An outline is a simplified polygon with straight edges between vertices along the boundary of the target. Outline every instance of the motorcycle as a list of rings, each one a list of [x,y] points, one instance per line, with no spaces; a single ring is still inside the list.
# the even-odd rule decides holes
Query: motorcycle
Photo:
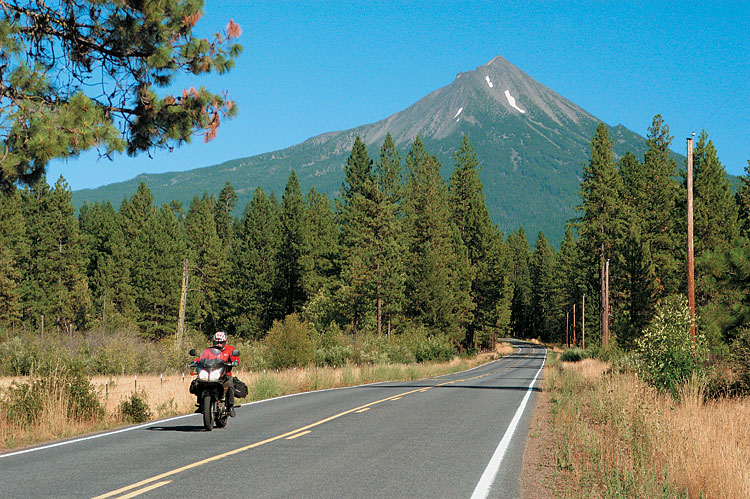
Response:
[[[222,428],[226,426],[230,411],[226,404],[225,398],[227,389],[232,380],[228,373],[232,367],[239,365],[236,359],[230,363],[224,362],[221,357],[221,351],[213,346],[204,350],[198,359],[191,362],[190,367],[196,370],[190,374],[197,376],[190,384],[190,393],[196,395],[198,400],[198,410],[203,416],[203,424],[206,431],[211,431],[214,425],[218,428]],[[199,354],[195,349],[191,349],[189,354],[194,357]],[[239,357],[239,350],[233,350],[232,357]]]

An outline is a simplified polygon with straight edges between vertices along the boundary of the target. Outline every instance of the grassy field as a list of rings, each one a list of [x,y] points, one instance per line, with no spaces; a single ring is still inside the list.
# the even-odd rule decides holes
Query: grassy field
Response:
[[[688,497],[731,498],[750,497],[750,402],[747,398],[705,400],[702,382],[696,379],[682,389],[679,401],[648,386],[633,375],[609,372],[609,365],[592,359],[574,363],[557,363],[547,367],[546,384],[551,406],[551,445],[555,463],[554,494],[560,497]]]
[[[131,399],[134,392],[148,404],[152,418],[160,418],[189,413],[195,411],[195,397],[189,393],[188,389],[192,376],[173,375],[93,377],[91,381],[105,410],[104,416],[93,420],[74,422],[67,418],[69,403],[64,393],[51,393],[38,402],[42,405],[42,416],[33,424],[20,424],[0,415],[0,452],[19,447],[115,427],[123,424],[123,418],[119,411],[120,404]],[[346,366],[338,368],[319,368],[315,367],[263,372],[235,371],[235,375],[248,385],[249,391],[247,398],[237,399],[239,403],[265,399],[283,395],[314,390],[351,386],[375,382],[422,379],[466,370],[511,353],[514,349],[508,344],[498,344],[496,351],[469,358],[454,358],[451,362],[399,365]],[[0,394],[14,381],[23,380],[19,378],[0,378]]]

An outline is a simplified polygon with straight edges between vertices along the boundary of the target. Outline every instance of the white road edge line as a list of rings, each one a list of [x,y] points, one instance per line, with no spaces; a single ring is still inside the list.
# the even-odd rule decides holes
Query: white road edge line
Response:
[[[515,414],[511,422],[480,479],[470,499],[484,499],[488,497],[490,490],[498,472],[503,458],[511,439],[523,413],[537,379],[544,367],[546,360],[546,349],[545,352],[545,358],[541,366],[529,386],[525,396]]]
[[[148,422],[143,424],[83,437],[50,444],[33,447],[0,455],[0,459],[61,446],[104,437],[157,425],[168,422],[198,415],[193,413],[160,420]],[[285,398],[315,393],[338,390],[343,390],[365,386],[393,383],[393,381],[385,381],[353,386],[325,389],[289,394],[269,399],[245,403],[240,406],[248,406]],[[449,375],[455,375],[474,370],[502,360],[508,357],[502,357],[495,360],[458,373],[454,373]],[[412,381],[421,381],[435,378],[425,378]]]

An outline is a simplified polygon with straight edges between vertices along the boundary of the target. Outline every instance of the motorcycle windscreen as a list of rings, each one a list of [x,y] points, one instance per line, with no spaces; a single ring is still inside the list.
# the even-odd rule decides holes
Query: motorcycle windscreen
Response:
[[[209,369],[220,367],[224,366],[224,363],[221,358],[222,352],[218,349],[213,347],[209,347],[204,350],[199,360],[199,365],[204,368]]]

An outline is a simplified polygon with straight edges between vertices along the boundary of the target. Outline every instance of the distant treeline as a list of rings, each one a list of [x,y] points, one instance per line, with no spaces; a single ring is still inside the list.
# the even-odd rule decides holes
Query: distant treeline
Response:
[[[362,139],[356,139],[345,167],[345,179],[334,202],[312,189],[304,196],[293,171],[280,200],[258,188],[239,220],[231,215],[238,197],[229,182],[218,195],[195,197],[187,210],[177,201],[157,208],[145,183],[116,209],[108,202],[83,205],[76,219],[69,188],[62,178],[51,188],[43,181],[0,198],[0,328],[10,331],[47,329],[70,334],[75,330],[136,324],[147,338],[159,339],[176,331],[184,263],[188,269],[186,325],[208,334],[220,328],[244,339],[262,339],[275,321],[296,313],[319,333],[333,327],[352,333],[399,334],[418,327],[467,349],[489,346],[494,336],[512,335],[562,341],[566,335],[566,315],[586,297],[587,344],[598,345],[600,270],[609,259],[612,339],[627,348],[651,320],[662,298],[685,291],[685,176],[670,157],[669,129],[657,115],[650,130],[643,162],[630,153],[615,162],[606,126],[600,126],[591,144],[591,161],[585,166],[579,218],[570,222],[558,252],[540,232],[532,252],[522,228],[505,237],[490,220],[473,149],[465,137],[454,156],[454,168],[448,184],[440,177],[440,164],[417,136],[403,160],[389,135],[373,162]],[[750,177],[745,176],[736,197],[732,195],[714,147],[703,132],[695,148],[695,221],[699,324],[719,347],[747,320],[750,249]],[[582,319],[579,307],[576,321],[579,332]],[[572,332],[572,313],[567,322]]]

